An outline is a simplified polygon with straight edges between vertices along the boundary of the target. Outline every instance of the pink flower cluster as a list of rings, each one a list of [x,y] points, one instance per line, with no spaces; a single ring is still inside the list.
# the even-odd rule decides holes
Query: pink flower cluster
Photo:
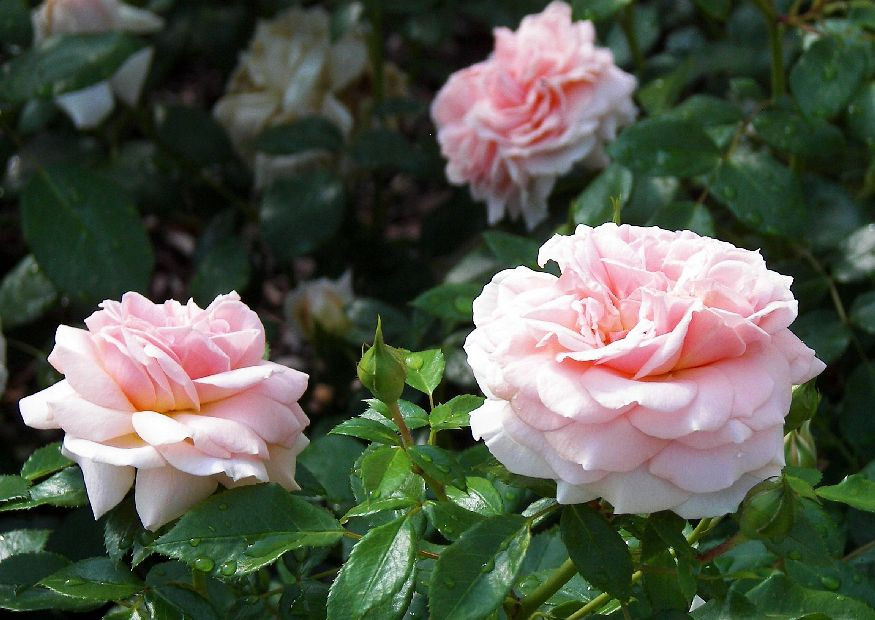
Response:
[[[94,516],[98,517],[119,503],[134,484],[137,511],[145,527],[153,530],[184,513],[189,507],[211,494],[219,483],[227,487],[273,480],[290,490],[298,488],[294,479],[296,456],[309,443],[302,431],[309,421],[297,402],[307,387],[308,375],[262,359],[265,349],[264,327],[256,314],[241,302],[236,293],[220,296],[206,308],[170,301],[157,305],[136,293],[125,293],[121,302],[107,301],[85,321],[87,330],[60,325],[49,361],[66,379],[21,401],[20,408],[26,425],[43,429],[61,429],[66,433],[62,451],[81,466]]]
[[[692,233],[607,224],[594,228],[580,226],[572,236],[554,236],[540,249],[539,264],[555,261],[562,271],[559,277],[521,267],[498,273],[474,303],[475,328],[465,343],[468,360],[487,399],[471,416],[471,430],[512,473],[557,480],[558,501],[575,504],[603,496],[620,513],[642,513],[670,509],[687,519],[733,512],[752,485],[779,473],[783,463],[783,422],[790,406],[792,386],[812,379],[825,365],[787,328],[797,315],[797,304],[790,290],[791,278],[769,271],[760,254]]]
[[[554,1],[542,13],[525,17],[517,31],[495,28],[495,52],[485,61],[454,73],[438,94],[431,109],[443,155],[447,158],[446,176],[454,184],[469,184],[473,198],[487,201],[489,223],[496,223],[507,211],[514,220],[522,214],[530,230],[547,216],[547,200],[558,176],[569,171],[574,163],[582,160],[591,167],[604,167],[608,162],[603,145],[614,138],[618,128],[633,121],[637,112],[630,96],[636,87],[636,79],[615,66],[611,51],[595,46],[595,31],[591,21],[572,22],[570,5]]]

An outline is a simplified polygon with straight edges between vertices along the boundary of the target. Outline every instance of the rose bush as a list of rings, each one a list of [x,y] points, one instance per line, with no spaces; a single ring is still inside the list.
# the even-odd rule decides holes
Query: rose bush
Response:
[[[559,277],[522,267],[498,273],[474,302],[475,329],[465,343],[468,360],[488,400],[471,415],[471,430],[512,473],[557,480],[560,503],[581,503],[602,496],[620,513],[644,513],[669,509],[686,518],[721,515],[735,510],[748,490],[763,479],[779,474],[784,461],[783,422],[790,406],[792,386],[812,379],[825,367],[788,328],[798,312],[790,287],[791,279],[768,270],[760,254],[690,232],[605,224],[596,228],[581,226],[571,236],[554,236],[540,248],[539,264],[555,261],[562,271]]]
[[[186,306],[172,300],[158,306],[136,293],[126,293],[120,302],[104,301],[99,310],[86,319],[86,330],[60,325],[49,361],[66,379],[21,401],[20,407],[25,423],[35,428],[65,430],[63,452],[82,468],[92,509],[96,519],[120,502],[134,483],[137,512],[146,528],[155,530],[213,492],[219,482],[228,488],[263,481],[275,481],[290,490],[298,489],[294,479],[296,455],[309,443],[302,431],[309,421],[297,402],[307,387],[307,374],[262,359],[265,348],[265,331],[256,313],[244,305],[235,293],[219,296],[204,310],[191,301]]]
[[[34,37],[36,44],[53,35],[122,31],[143,34],[157,31],[163,27],[163,20],[153,13],[127,4],[118,0],[47,0],[32,12]],[[76,91],[63,94],[55,97],[55,103],[65,111],[77,127],[84,129],[96,127],[110,114],[114,107],[114,94],[131,107],[137,103],[151,64],[153,49],[148,47],[138,51],[125,60],[110,79]]]
[[[558,176],[569,171],[575,162],[582,160],[590,167],[603,167],[608,162],[603,143],[614,138],[618,128],[633,121],[637,112],[631,98],[637,80],[614,65],[612,51],[595,46],[595,28],[590,21],[571,21],[571,8],[563,2],[552,2],[542,13],[525,17],[517,31],[495,28],[495,51],[487,60],[453,74],[437,95],[431,109],[443,155],[447,158],[446,174],[452,184],[469,184],[473,198],[486,201],[490,224],[502,219],[506,211],[514,220],[522,214],[530,230],[547,216],[547,200]]]

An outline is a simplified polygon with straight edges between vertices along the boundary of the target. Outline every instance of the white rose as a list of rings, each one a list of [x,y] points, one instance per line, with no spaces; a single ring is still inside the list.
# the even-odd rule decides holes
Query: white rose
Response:
[[[163,20],[151,12],[131,6],[117,0],[47,0],[32,13],[35,44],[52,35],[122,31],[142,34],[160,30],[163,26]],[[114,106],[114,95],[129,105],[135,105],[139,97],[151,63],[153,48],[147,47],[128,57],[111,78],[80,90],[64,94],[55,98],[55,103],[66,112],[77,127],[84,129],[96,127],[109,115]]]
[[[285,303],[286,316],[292,321],[299,332],[312,337],[316,325],[326,332],[337,335],[343,334],[348,328],[350,324],[345,308],[354,300],[351,271],[348,271],[336,280],[324,278],[303,282],[288,294]]]
[[[279,157],[270,157],[255,153],[254,141],[265,128],[288,123],[303,117],[317,115],[330,120],[346,135],[352,130],[353,114],[339,94],[366,73],[368,58],[366,41],[361,29],[351,28],[337,41],[331,42],[330,17],[320,6],[307,10],[292,8],[281,13],[271,20],[259,22],[249,48],[241,54],[238,65],[232,74],[225,95],[215,104],[214,115],[227,130],[238,152],[254,168],[257,187],[263,187],[282,174],[297,169],[323,154],[313,152]]]

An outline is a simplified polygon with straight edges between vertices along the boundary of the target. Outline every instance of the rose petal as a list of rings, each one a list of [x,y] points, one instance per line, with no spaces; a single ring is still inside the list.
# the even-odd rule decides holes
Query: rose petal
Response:
[[[213,478],[190,475],[172,467],[163,467],[152,469],[141,469],[137,471],[135,491],[135,501],[137,512],[144,527],[149,530],[154,531],[170,521],[180,516],[201,500],[206,499],[216,489],[217,483]]]

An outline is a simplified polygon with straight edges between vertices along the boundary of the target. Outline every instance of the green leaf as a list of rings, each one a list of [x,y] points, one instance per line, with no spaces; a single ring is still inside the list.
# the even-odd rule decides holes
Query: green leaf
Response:
[[[465,480],[465,491],[451,486],[446,489],[447,496],[453,503],[468,510],[484,516],[501,515],[504,511],[504,503],[500,493],[488,479],[469,475]]]
[[[429,417],[425,410],[411,402],[402,399],[398,401],[399,408],[403,419],[410,430],[414,430],[428,425],[429,421]],[[377,399],[367,399],[366,401],[369,407],[361,416],[376,419],[378,415],[385,421],[384,423],[397,432],[398,428],[392,420],[392,415],[385,403]]]
[[[85,505],[87,501],[87,497],[81,471],[79,468],[67,468],[29,489],[29,497],[19,500],[12,500],[0,505],[0,511],[28,509],[43,505],[50,505],[62,507],[73,507]]]
[[[875,610],[861,602],[832,592],[814,590],[801,587],[782,574],[775,574],[749,590],[746,597],[755,604],[758,617],[790,618],[799,618],[807,614],[821,613],[826,615],[833,620],[875,620]]]
[[[439,447],[430,445],[417,445],[409,448],[408,453],[411,461],[431,477],[445,484],[452,484],[458,488],[464,488],[465,482],[465,472],[458,462],[453,453]]]
[[[469,421],[470,413],[481,406],[485,399],[481,397],[470,395],[461,395],[455,397],[446,403],[436,406],[429,416],[429,422],[433,430],[459,429],[469,426]]]
[[[34,552],[15,555],[0,562],[0,584],[11,586],[30,586],[70,564],[69,560],[58,554],[47,552]]]
[[[865,75],[867,62],[865,54],[860,46],[837,36],[825,36],[818,39],[804,52],[790,72],[789,82],[790,88],[799,106],[807,116],[815,117],[832,118],[844,109],[859,87]]]
[[[275,484],[261,484],[232,489],[211,497],[197,505],[179,519],[175,526],[153,543],[152,548],[159,553],[181,560],[205,572],[227,577],[249,573],[272,562],[286,551],[309,546],[331,546],[342,537],[343,531],[338,522],[327,512],[291,494]]]
[[[0,72],[0,99],[19,104],[35,97],[47,98],[84,88],[111,77],[123,62],[143,46],[136,38],[122,32],[111,32],[98,34],[74,34],[49,37],[38,45],[6,63]]]
[[[708,210],[704,205],[689,201],[671,203],[657,210],[648,221],[648,225],[657,226],[667,230],[689,230],[705,236],[715,236],[714,219]]]
[[[351,158],[360,166],[371,169],[382,169],[388,171],[400,171],[419,176],[425,174],[430,166],[425,153],[399,133],[387,129],[375,128],[366,130],[357,136],[349,148]]]
[[[692,62],[688,60],[681,63],[669,72],[661,75],[640,88],[637,94],[637,98],[649,117],[671,110],[691,79],[695,76],[691,70]]]
[[[42,551],[48,540],[51,530],[39,529],[21,529],[17,530],[8,530],[0,533],[0,562],[11,556],[26,553],[34,553]]]
[[[732,4],[732,0],[694,0],[695,4],[704,12],[711,17],[723,21],[728,17]]]
[[[137,514],[134,502],[126,499],[111,510],[106,517],[104,525],[104,546],[109,556],[114,560],[122,560],[125,555],[132,551],[131,566],[137,566],[150,552],[145,549],[143,545],[150,544],[154,539],[154,534],[144,529]]]
[[[875,482],[859,474],[854,474],[846,477],[837,485],[823,486],[815,489],[818,496],[831,501],[843,503],[863,511],[875,512]]]
[[[122,189],[108,180],[80,167],[64,166],[50,168],[35,175],[23,192],[21,203],[23,232],[33,253],[46,274],[59,289],[81,301],[91,303],[97,300],[114,299],[131,290],[146,291],[154,260],[153,251],[139,216]]]
[[[707,173],[716,167],[720,160],[720,152],[713,140],[697,125],[691,122],[662,117],[643,120],[626,128],[608,148],[609,154],[621,164],[638,173],[654,176],[671,176],[690,177]]]
[[[383,499],[367,500],[350,509],[341,519],[341,523],[345,523],[351,518],[367,516],[388,510],[394,510],[411,507],[419,504],[419,501],[410,497],[391,497]]]
[[[484,516],[461,507],[450,501],[427,502],[424,509],[430,524],[434,527],[449,541],[455,541],[463,533],[484,520]]]
[[[41,580],[40,584],[52,590],[68,596],[103,601],[124,599],[141,591],[145,585],[120,563],[104,557],[97,557],[80,561],[66,567]]]
[[[716,199],[730,209],[737,218],[752,228],[765,233],[790,237],[802,235],[806,228],[807,213],[800,183],[790,170],[765,153],[747,152],[738,150],[730,158],[722,162],[714,174],[711,190]]]
[[[875,334],[875,291],[868,291],[856,297],[851,306],[849,314],[850,321],[858,328],[871,334]]]
[[[454,620],[479,619],[486,617],[499,606],[510,589],[522,564],[531,538],[531,534],[526,519],[519,515],[501,515],[489,518],[463,533],[458,540],[443,551],[437,561],[429,583],[429,609],[434,620],[450,619]]]
[[[842,133],[838,128],[819,118],[808,118],[785,109],[770,109],[759,113],[753,120],[753,125],[759,136],[770,146],[788,153],[814,159],[828,159],[841,153],[845,147],[845,141]]]
[[[229,237],[213,245],[200,259],[190,285],[192,295],[196,302],[204,306],[209,304],[216,296],[233,291],[243,291],[249,283],[250,275],[250,266],[249,257],[245,243],[241,239]]]
[[[532,239],[500,231],[485,231],[482,235],[486,244],[498,260],[510,267],[521,265],[537,268],[537,260],[540,244]]]
[[[839,258],[833,266],[833,275],[841,282],[851,282],[863,279],[875,275],[875,223],[870,223],[856,230],[840,243],[837,249]]]
[[[405,357],[405,363],[407,368],[406,383],[415,389],[426,394],[431,395],[440,383],[442,379],[445,366],[445,359],[441,349],[432,349],[424,351],[410,352]]]
[[[344,215],[345,201],[342,181],[327,171],[317,170],[307,174],[280,180],[273,184],[264,197],[261,205],[260,218],[262,236],[278,257],[285,260],[313,251],[333,236],[340,226]]]
[[[734,125],[744,119],[744,115],[737,105],[723,99],[707,95],[697,94],[686,99],[682,103],[666,113],[666,116],[679,120],[692,122],[704,128]]]
[[[652,514],[647,520],[641,548],[641,561],[647,568],[644,575],[644,587],[653,610],[687,610],[696,591],[696,581],[692,571],[692,552],[682,533],[687,521],[672,513],[665,511]]]
[[[350,438],[341,436],[323,436],[313,440],[308,448],[298,457],[298,463],[303,466],[303,470],[311,473],[325,491],[329,501],[339,503],[348,502],[353,503],[355,499],[350,488],[350,474],[356,461],[362,453],[364,447],[360,442]]]
[[[55,442],[35,450],[25,462],[21,469],[21,476],[26,479],[32,481],[43,477],[65,468],[73,464],[71,460],[61,454],[61,446],[60,442]]]
[[[585,504],[566,506],[562,513],[560,524],[562,538],[577,569],[586,581],[617,598],[625,601],[631,594],[632,562],[628,547],[619,534],[598,512]]]
[[[875,81],[865,84],[849,105],[847,114],[848,128],[854,136],[871,147],[875,145]]]
[[[11,475],[0,475],[0,502],[28,497],[28,489],[30,485],[27,480],[19,476]]]
[[[855,570],[853,566],[841,561],[835,561],[828,565],[820,564],[814,565],[807,562],[803,562],[786,559],[783,565],[788,577],[802,587],[818,590],[826,590],[841,595],[845,595],[865,602],[871,607],[875,608],[875,585],[871,578],[867,579],[863,571]]]
[[[25,47],[30,44],[32,36],[32,27],[30,11],[27,3],[23,0],[0,0],[0,41],[3,45]]]
[[[356,544],[331,587],[328,599],[328,617],[339,619],[382,618],[399,618],[403,616],[409,602],[413,584],[412,579],[417,549],[418,531],[415,518],[405,516],[370,530]]]
[[[398,494],[405,495],[404,490],[410,480],[414,475],[411,470],[411,461],[407,454],[401,448],[384,446],[375,449],[365,454],[361,462],[361,480],[368,497],[372,499],[385,498]]]
[[[810,347],[815,350],[817,357],[825,363],[829,364],[835,361],[844,353],[851,341],[851,330],[845,325],[834,311],[830,309],[821,308],[805,314],[798,318],[792,325],[792,331]]]
[[[629,170],[618,164],[614,163],[601,172],[571,204],[571,217],[576,224],[585,224],[591,226],[596,226],[612,220],[613,214],[612,200],[617,200],[621,207],[627,202],[631,193],[633,181],[633,175]]]
[[[399,434],[385,424],[379,421],[362,417],[357,417],[345,421],[334,427],[329,433],[331,435],[344,435],[395,446],[401,445]]]
[[[202,166],[230,161],[234,157],[232,145],[224,129],[209,112],[200,108],[183,106],[159,107],[156,112],[157,120],[157,135],[160,143],[176,155],[198,166]]]
[[[11,270],[4,277],[0,286],[0,318],[5,329],[10,329],[33,321],[40,318],[45,312],[55,304],[57,297],[57,292],[53,284],[42,272],[33,255],[28,254]]]
[[[572,0],[572,20],[587,20],[598,21],[606,19],[612,16],[622,9],[630,4],[632,0]]]
[[[482,286],[474,283],[448,283],[432,288],[416,297],[410,304],[416,308],[431,315],[453,322],[468,322],[472,321],[473,311],[472,306],[474,298],[482,292]]]
[[[323,117],[313,116],[302,118],[291,123],[267,128],[258,137],[256,143],[256,149],[269,155],[289,155],[312,150],[319,150],[337,152],[343,147],[343,135],[335,125]]]

